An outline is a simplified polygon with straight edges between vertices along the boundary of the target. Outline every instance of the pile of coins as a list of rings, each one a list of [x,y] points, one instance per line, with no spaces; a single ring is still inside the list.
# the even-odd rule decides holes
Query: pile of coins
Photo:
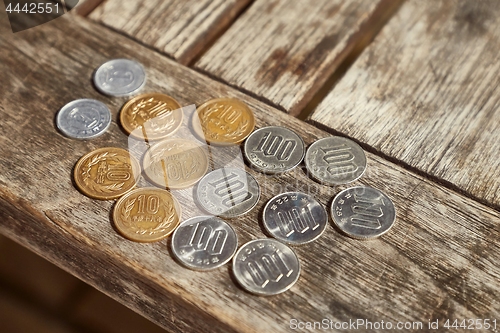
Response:
[[[322,184],[331,186],[349,183],[360,178],[366,169],[366,157],[361,147],[349,139],[338,137],[327,137],[316,141],[307,148],[302,138],[292,130],[277,125],[255,129],[254,115],[248,106],[240,100],[225,98],[211,100],[199,106],[192,119],[192,130],[200,140],[171,137],[182,126],[184,115],[182,106],[171,97],[157,93],[147,93],[132,98],[121,108],[120,121],[123,128],[131,137],[147,142],[148,146],[141,163],[126,150],[112,147],[97,149],[82,157],[75,166],[74,175],[75,184],[82,193],[94,199],[107,200],[118,199],[113,211],[113,220],[117,230],[128,239],[139,242],[155,242],[170,236],[172,252],[176,260],[186,267],[195,270],[209,270],[222,266],[231,260],[234,277],[245,290],[258,295],[274,295],[288,290],[298,280],[300,273],[299,259],[290,246],[300,245],[312,242],[320,237],[328,225],[328,212],[311,194],[296,192],[279,193],[264,204],[262,223],[269,238],[253,240],[238,248],[237,233],[224,218],[234,218],[250,212],[260,200],[260,187],[256,179],[242,168],[225,167],[209,172],[209,156],[203,140],[211,146],[226,146],[242,144],[243,154],[250,168],[264,174],[279,175],[294,169],[303,162],[311,178]],[[357,239],[372,239],[386,233],[395,222],[395,209],[391,200],[379,190],[366,186],[356,186],[342,191],[335,196],[330,207],[330,214],[335,225],[344,234]],[[101,134],[110,126],[111,114],[103,103],[88,98],[70,102],[60,110],[57,116],[57,126],[64,135],[77,139],[91,139]],[[111,96],[123,96],[135,93],[145,84],[146,76],[143,68],[138,62],[117,58],[100,66],[94,74],[94,84],[98,91]],[[194,201],[208,216],[195,216],[182,222],[181,205],[169,190],[194,187]],[[153,186],[135,189],[142,173]]]

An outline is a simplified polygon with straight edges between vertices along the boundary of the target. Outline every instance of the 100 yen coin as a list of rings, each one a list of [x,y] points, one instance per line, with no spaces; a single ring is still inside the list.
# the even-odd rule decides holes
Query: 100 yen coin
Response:
[[[237,237],[235,232],[231,226],[224,221],[216,217],[204,216],[192,218],[182,223],[175,231],[172,236],[172,251],[176,258],[185,266],[194,270],[210,270],[221,266],[228,262],[233,256],[237,248]]]
[[[288,192],[276,196],[269,201],[264,208],[263,219],[263,223],[266,230],[270,235],[279,240],[292,245],[298,245],[307,243],[319,238],[326,228],[328,217],[326,211],[320,203],[311,196],[304,193],[296,192]]]
[[[198,202],[206,212],[214,215],[231,218],[242,215],[251,210],[258,202],[260,195],[260,190],[257,182],[254,177],[242,169],[232,168],[223,168],[212,171],[202,178],[198,184],[196,190],[196,197]]]
[[[378,237],[386,233],[393,225],[396,217],[394,204],[387,195],[376,189],[366,186],[358,186],[341,191],[334,199],[332,203],[331,210],[332,217],[334,222],[340,230],[349,236],[358,239],[370,239]]]
[[[286,245],[276,240],[270,239],[257,239],[249,242],[243,245],[237,252],[233,258],[233,271],[235,279],[245,290],[258,295],[273,295],[281,293],[292,287],[298,279],[300,274],[300,266],[298,258],[292,249]]]
[[[362,176],[366,168],[367,163],[365,154],[362,148],[357,144],[351,140],[341,137],[326,137],[311,144],[307,151],[305,158],[305,165],[311,177],[321,183],[329,185],[334,185],[345,184],[356,180]]]
[[[284,127],[270,126],[255,130],[247,139],[244,144],[244,155],[252,167],[263,173],[273,174],[282,173],[291,170],[301,163],[304,157],[305,151],[305,144],[301,137],[294,132]]]

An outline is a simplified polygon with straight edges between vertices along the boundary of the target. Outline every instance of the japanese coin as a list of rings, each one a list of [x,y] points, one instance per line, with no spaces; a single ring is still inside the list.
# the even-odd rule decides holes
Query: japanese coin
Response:
[[[163,94],[155,93],[149,93],[140,95],[128,101],[122,108],[120,114],[120,122],[125,131],[134,137],[139,139],[152,140],[156,140],[164,138],[176,132],[180,127],[183,121],[183,112],[180,104],[171,97]]]
[[[180,189],[189,187],[193,185],[203,177],[207,171],[209,162],[207,153],[203,146],[195,142],[184,139],[171,138],[159,142],[151,147],[145,154],[143,161],[144,172],[148,179],[158,186],[173,189]]]
[[[179,224],[181,216],[181,208],[178,202],[172,194],[165,190],[153,188],[141,188],[130,192],[121,198],[115,206],[113,213],[113,220],[118,231],[125,237],[133,241],[140,242],[153,242],[161,240],[169,236]]]
[[[206,212],[215,215],[229,218],[239,216],[244,214],[251,210],[258,202],[260,195],[260,190],[257,182],[254,177],[242,169],[232,168],[223,168],[212,171],[201,179],[197,186],[196,193],[196,198],[198,202]]]
[[[326,137],[311,144],[307,151],[305,158],[305,165],[311,177],[321,183],[329,185],[336,185],[349,183],[361,177],[366,169],[366,157],[362,148],[357,144],[351,140],[341,137]]]
[[[78,99],[67,104],[58,112],[56,121],[58,129],[66,136],[77,139],[88,139],[96,137],[104,133],[109,127],[111,123],[111,113],[109,109],[106,105],[99,101],[91,99]]]
[[[333,220],[340,230],[349,236],[358,239],[370,239],[378,237],[386,233],[393,225],[395,221],[395,208],[393,202],[385,194],[378,190],[367,186],[358,186],[341,191],[335,198],[332,203],[331,212]]]
[[[261,172],[271,174],[282,173],[290,170],[296,167],[303,160],[305,152],[305,145],[301,137],[294,132],[286,128],[275,126],[271,126],[258,129],[251,134],[244,143],[244,155],[252,167]]]
[[[228,262],[233,256],[237,248],[237,235],[231,226],[224,221],[216,217],[204,216],[192,218],[182,223],[175,231],[172,236],[172,251],[175,257],[185,266],[194,270],[210,270],[221,266]]]
[[[221,98],[208,101],[200,106],[194,116],[198,115],[199,121],[193,118],[193,127],[198,136],[211,144],[218,145],[229,145],[241,143],[253,131],[255,124],[254,115],[248,106],[240,100],[227,98]]]
[[[125,150],[119,148],[109,147],[98,149],[89,153],[82,157],[77,163],[74,170],[74,178],[77,188],[86,195],[94,199],[107,200],[119,198],[135,187],[140,174],[140,166],[136,159]]]
[[[94,78],[94,85],[98,91],[104,94],[112,96],[124,96],[132,94],[142,88],[146,80],[146,74],[142,65],[135,61],[126,59],[114,59],[103,64],[95,71]]]
[[[273,295],[281,293],[291,288],[299,278],[300,272],[300,266],[298,258],[292,249],[286,245],[274,239],[257,239],[249,242],[243,245],[237,252],[233,258],[233,270],[234,276],[238,283],[246,290],[252,293],[260,295]]]
[[[263,224],[268,233],[273,237],[288,244],[293,245],[304,244],[313,241],[322,235],[327,225],[328,217],[326,211],[321,204],[309,195],[298,192],[288,192],[276,196],[269,201],[264,208],[263,219]]]

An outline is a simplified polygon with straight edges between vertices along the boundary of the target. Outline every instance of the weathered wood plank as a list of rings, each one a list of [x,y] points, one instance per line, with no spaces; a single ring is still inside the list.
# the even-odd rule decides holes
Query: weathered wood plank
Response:
[[[411,1],[405,4],[339,83],[317,108],[310,119],[314,123],[351,137],[394,159],[448,183],[487,204],[498,209],[500,205],[500,141],[497,136],[500,131],[500,21],[493,19],[500,14],[500,1]]]
[[[89,16],[92,19],[123,33],[140,42],[151,46],[184,64],[188,63],[202,51],[208,44],[230,24],[243,8],[249,4],[251,0],[171,0],[167,1],[159,0],[107,0],[97,7]]]
[[[361,38],[372,33],[371,28],[397,8],[401,1],[369,0],[342,1],[338,0],[293,1],[277,0],[257,0],[206,53],[194,66],[200,70],[295,115],[301,110],[345,58]]]
[[[65,1],[66,5],[67,6],[72,8],[70,12],[77,15],[86,16],[90,13],[105,0],[79,0],[76,6],[73,5],[74,1]]]
[[[133,58],[144,64],[149,76],[145,91],[163,91],[186,105],[218,97],[242,98],[255,112],[257,125],[283,125],[294,129],[309,143],[328,134],[312,126],[178,64],[114,32],[75,16],[67,15],[50,23],[15,35],[8,32],[8,26],[0,30],[0,86],[0,157],[0,232],[19,242],[167,329],[185,332],[253,332],[258,331],[281,332],[290,331],[290,320],[319,321],[325,318],[335,321],[363,318],[373,321],[423,321],[448,318],[499,318],[500,250],[496,240],[500,237],[500,213],[446,189],[372,154],[368,154],[368,170],[359,182],[381,189],[394,200],[397,211],[397,223],[390,233],[377,240],[362,242],[342,236],[330,225],[323,236],[314,243],[296,248],[303,270],[299,282],[287,293],[269,298],[253,296],[240,289],[231,278],[229,266],[210,272],[193,272],[178,265],[169,254],[169,241],[143,245],[129,241],[116,234],[109,218],[113,203],[92,200],[80,194],[71,183],[72,168],[80,156],[94,148],[108,146],[127,147],[127,138],[115,122],[107,133],[93,141],[76,141],[61,136],[54,128],[53,119],[58,109],[72,99],[83,97],[97,98],[110,105],[114,119],[126,99],[102,97],[91,87],[90,80],[93,70],[107,59],[118,57]],[[241,244],[251,239],[265,237],[259,222],[260,211],[267,200],[278,193],[289,190],[305,191],[315,195],[325,206],[342,187],[326,187],[311,181],[301,167],[283,176],[267,176],[251,171],[261,184],[262,196],[257,207],[249,215],[229,221],[236,230]],[[187,198],[191,190],[176,191],[182,203],[185,218],[200,213]]]

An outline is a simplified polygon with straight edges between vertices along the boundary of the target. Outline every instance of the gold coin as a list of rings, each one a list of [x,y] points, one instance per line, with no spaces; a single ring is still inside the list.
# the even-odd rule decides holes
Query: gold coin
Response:
[[[196,142],[183,139],[172,138],[161,141],[151,147],[145,154],[143,161],[143,165],[145,174],[149,180],[158,186],[173,189],[180,189],[189,187],[193,185],[203,177],[207,171],[209,162],[207,153],[203,146]]]
[[[140,174],[140,166],[137,160],[126,150],[120,148],[109,147],[98,149],[87,154],[80,159],[77,163],[74,170],[74,179],[78,189],[84,194],[92,198],[102,200],[107,200],[119,198],[135,187]]]
[[[155,93],[149,93],[140,95],[130,100],[121,108],[120,119],[122,126],[128,134],[136,138],[146,140],[156,140],[164,138],[176,132],[180,127],[183,121],[183,112],[180,104],[171,97],[163,94]]]
[[[199,121],[196,118],[196,112],[193,121],[193,127],[198,136],[211,144],[218,145],[229,145],[238,144],[248,137],[255,127],[255,121],[253,113],[247,105],[240,100],[227,98],[221,98],[208,101],[201,105],[197,110]]]
[[[179,224],[181,215],[181,207],[178,202],[172,194],[165,190],[153,188],[141,188],[133,191],[127,194],[120,199],[115,206],[113,213],[113,220],[118,231],[125,237],[133,241],[140,242],[154,242],[165,238],[171,234]]]

